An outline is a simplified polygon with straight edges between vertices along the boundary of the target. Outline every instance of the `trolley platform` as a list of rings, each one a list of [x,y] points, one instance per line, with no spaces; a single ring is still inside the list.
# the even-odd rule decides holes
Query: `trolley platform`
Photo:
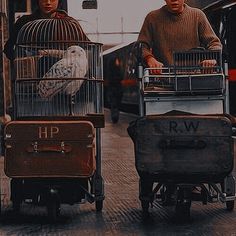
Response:
[[[231,173],[234,165],[234,148],[232,134],[232,119],[228,113],[228,89],[222,65],[221,52],[217,51],[207,51],[192,50],[185,52],[177,52],[173,55],[174,65],[167,68],[146,68],[140,78],[140,118],[129,124],[128,132],[133,141],[135,150],[135,165],[140,178],[140,190],[139,195],[144,215],[148,214],[149,205],[156,199],[163,205],[175,204],[178,217],[189,218],[191,202],[195,200],[200,201],[204,204],[219,200],[226,204],[227,210],[233,210],[235,195],[235,180]]]
[[[12,79],[13,103],[12,121],[6,124],[4,128],[4,142],[5,170],[6,174],[11,180],[11,198],[13,209],[18,212],[22,204],[26,199],[37,205],[43,205],[47,207],[49,218],[54,222],[59,215],[61,203],[73,204],[86,202],[95,203],[96,211],[101,211],[103,207],[104,193],[103,180],[101,172],[101,130],[104,126],[103,96],[102,49],[101,44],[83,40],[83,36],[80,25],[71,18],[62,19],[41,19],[30,22],[23,26],[18,35],[16,45],[16,58],[14,62],[14,78]]]

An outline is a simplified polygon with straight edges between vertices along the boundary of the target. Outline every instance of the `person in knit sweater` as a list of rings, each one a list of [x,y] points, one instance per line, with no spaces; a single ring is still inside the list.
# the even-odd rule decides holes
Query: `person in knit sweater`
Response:
[[[176,51],[186,51],[200,47],[211,50],[222,50],[221,42],[214,32],[205,14],[199,9],[188,6],[184,0],[165,0],[166,4],[159,9],[150,12],[145,19],[138,38],[138,42],[142,43],[142,56],[147,67],[152,68],[151,73],[156,74],[161,73],[161,69],[163,66],[167,67],[173,65],[173,53]],[[150,193],[152,193],[153,183],[151,179],[140,178],[140,199],[143,200],[150,196]],[[170,184],[166,186],[165,194],[165,198],[162,204],[171,205],[175,202],[173,195],[176,187]],[[204,67],[210,66],[209,67],[216,65],[216,60],[206,60],[201,63]]]
[[[166,4],[159,9],[150,12],[146,17],[138,37],[138,42],[143,42],[143,58],[149,68],[161,68],[164,66],[173,65],[173,53],[176,51],[186,51],[194,48],[201,47],[212,50],[221,50],[222,48],[221,42],[214,32],[205,14],[199,9],[188,6],[184,0],[165,0]],[[216,60],[205,60],[203,66],[214,66]]]

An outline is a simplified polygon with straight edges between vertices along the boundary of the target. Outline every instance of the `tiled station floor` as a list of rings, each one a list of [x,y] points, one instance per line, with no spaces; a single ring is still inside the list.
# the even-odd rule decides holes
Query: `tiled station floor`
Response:
[[[135,169],[133,144],[126,131],[128,123],[132,120],[137,118],[133,115],[121,113],[119,124],[111,124],[108,110],[106,110],[106,126],[102,131],[102,171],[105,184],[105,196],[104,205],[102,213],[96,213],[94,204],[68,205],[62,205],[61,214],[57,222],[52,224],[48,222],[46,208],[27,204],[23,204],[20,214],[16,216],[11,209],[11,203],[9,199],[9,179],[4,175],[3,166],[4,158],[0,157],[1,190],[2,213],[0,219],[0,235],[66,235],[124,235],[180,235],[205,235],[214,236],[219,235],[236,236],[236,209],[230,213],[225,209],[225,205],[219,202],[213,204],[203,205],[198,202],[193,202],[191,209],[191,218],[189,222],[176,222],[174,215],[174,208],[160,206],[156,202],[150,212],[150,217],[147,221],[142,218],[140,203],[138,197],[138,176]]]

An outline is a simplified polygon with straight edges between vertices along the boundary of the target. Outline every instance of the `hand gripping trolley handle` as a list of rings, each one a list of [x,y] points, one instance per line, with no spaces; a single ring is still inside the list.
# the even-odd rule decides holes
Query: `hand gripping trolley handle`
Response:
[[[232,134],[231,116],[227,114],[227,86],[221,63],[221,53],[217,51],[206,51],[193,50],[174,54],[174,63],[172,67],[159,69],[160,74],[153,74],[153,68],[145,69],[140,79],[140,110],[141,118],[131,122],[128,128],[128,132],[134,143],[136,168],[140,178],[140,187],[139,196],[144,214],[148,213],[149,206],[156,200],[165,205],[174,204],[177,216],[183,219],[190,218],[190,207],[192,201],[200,201],[204,204],[220,200],[225,203],[228,210],[233,210],[235,195],[235,181],[232,175],[234,156],[234,145]],[[203,66],[206,61],[214,62],[214,66]]]
[[[11,178],[11,199],[14,210],[18,211],[24,201],[47,206],[49,218],[55,220],[60,211],[60,204],[64,203],[69,204],[89,202],[95,202],[97,211],[102,211],[104,198],[103,181],[101,173],[101,129],[104,125],[103,99],[102,56],[102,44],[84,41],[77,21],[65,18],[66,19],[46,19],[36,20],[25,25],[19,33],[17,40],[15,65],[15,77],[13,81],[13,95],[14,99],[13,120],[5,126],[4,134],[5,142],[5,174]]]

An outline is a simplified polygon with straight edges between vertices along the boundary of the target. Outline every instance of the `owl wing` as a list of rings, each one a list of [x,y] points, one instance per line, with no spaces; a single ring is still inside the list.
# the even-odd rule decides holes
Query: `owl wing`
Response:
[[[81,86],[84,81],[83,79],[78,79],[80,78],[84,78],[87,72],[88,66],[88,61],[86,57],[86,56],[82,57],[81,57],[73,63],[72,72],[74,78],[78,78],[76,80],[70,81],[71,82],[67,84],[65,90],[66,94],[74,95],[77,93]]]
[[[68,64],[66,59],[61,59],[61,60],[55,63],[43,77],[46,80],[41,80],[38,85],[38,90],[40,97],[44,98],[48,98],[52,97],[58,93],[59,92],[63,90],[70,81],[69,80],[65,80],[59,79],[61,80],[56,80],[56,78],[68,78],[72,77],[72,74],[73,66]],[[55,80],[48,79],[48,81],[47,78],[55,78]]]

